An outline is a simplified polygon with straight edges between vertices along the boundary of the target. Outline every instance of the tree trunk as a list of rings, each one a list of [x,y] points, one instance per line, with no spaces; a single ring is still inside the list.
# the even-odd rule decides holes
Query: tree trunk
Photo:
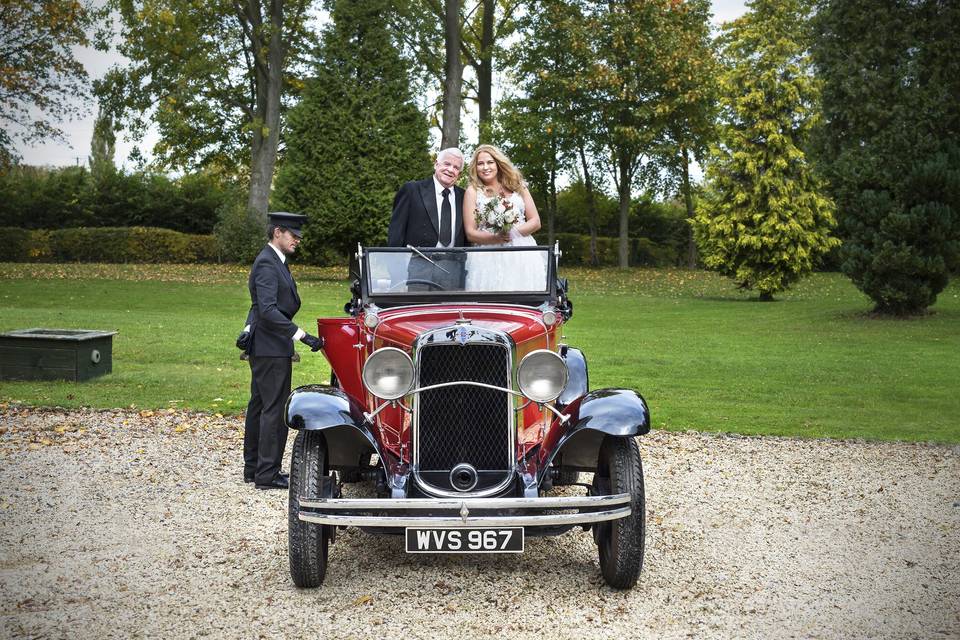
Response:
[[[597,253],[597,215],[596,202],[589,167],[582,142],[578,142],[577,148],[581,163],[584,179],[588,210],[588,224],[590,232],[590,266],[599,266],[599,259]]]
[[[556,177],[557,173],[555,163],[550,167],[550,183],[547,198],[547,214],[548,246],[553,246],[555,242],[555,220],[557,208],[557,200]]]
[[[265,226],[271,188],[277,157],[277,151],[279,143],[280,103],[283,79],[283,65],[285,54],[285,45],[282,39],[284,1],[275,0],[270,3],[269,23],[272,27],[264,64],[255,66],[256,101],[252,126],[250,187],[248,201],[248,213]],[[263,55],[258,49],[258,42],[250,42],[253,53]],[[251,3],[251,10],[260,13],[259,3]],[[251,25],[255,30],[261,25]]]
[[[624,269],[629,268],[629,245],[628,230],[631,190],[630,159],[623,150],[618,155],[618,161],[619,179],[618,183],[619,209],[619,268]]]
[[[482,19],[482,30],[479,55],[479,62],[477,70],[479,118],[479,125],[478,129],[480,138],[478,143],[486,139],[490,132],[492,105],[493,49],[494,43],[494,25],[496,0],[483,0]]]
[[[445,50],[446,58],[444,88],[444,102],[442,128],[441,149],[458,146],[460,134],[461,89],[463,69],[460,57],[460,43],[459,0],[445,0]]]
[[[687,265],[689,269],[696,269],[698,258],[697,246],[695,240],[693,223],[694,213],[689,175],[689,154],[686,146],[682,146],[683,190],[688,222],[688,248]]]

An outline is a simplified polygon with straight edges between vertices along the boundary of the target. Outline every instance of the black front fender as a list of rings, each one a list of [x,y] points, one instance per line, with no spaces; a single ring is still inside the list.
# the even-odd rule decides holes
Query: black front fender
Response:
[[[564,409],[563,413],[570,416],[566,430],[549,456],[548,462],[552,463],[559,455],[563,467],[584,471],[593,471],[596,466],[600,445],[605,436],[632,437],[648,433],[650,429],[650,413],[645,401],[635,390],[608,388],[590,392]]]
[[[326,440],[329,464],[334,468],[356,468],[362,456],[371,453],[381,454],[370,425],[364,416],[360,405],[339,388],[323,385],[309,385],[296,388],[288,398],[285,410],[286,425],[291,429],[323,431]]]

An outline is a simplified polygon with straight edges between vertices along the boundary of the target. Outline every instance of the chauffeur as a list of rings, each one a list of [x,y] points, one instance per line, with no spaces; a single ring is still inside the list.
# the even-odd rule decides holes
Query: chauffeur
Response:
[[[323,346],[322,340],[297,327],[292,320],[302,304],[286,260],[299,245],[306,216],[289,213],[268,213],[267,237],[269,241],[254,261],[248,280],[251,304],[244,331],[236,344],[247,353],[251,372],[251,396],[247,407],[244,438],[244,481],[254,483],[257,489],[283,489],[288,487],[287,475],[280,472],[288,431],[284,421],[283,410],[291,389],[292,366],[291,359],[294,354],[294,341],[299,340],[316,352]]]

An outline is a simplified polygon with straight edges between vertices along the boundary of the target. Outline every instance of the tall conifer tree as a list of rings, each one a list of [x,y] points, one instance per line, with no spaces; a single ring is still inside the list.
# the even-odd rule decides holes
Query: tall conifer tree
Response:
[[[836,200],[844,242],[842,268],[858,287],[874,301],[877,313],[903,315],[919,313],[934,302],[960,264],[960,28],[960,3],[925,0],[910,2],[891,0],[823,0],[814,21],[815,35],[813,51],[819,77],[824,81],[823,106],[825,125],[819,133],[817,149]]]
[[[324,34],[313,77],[306,85],[302,101],[289,113],[286,156],[278,175],[271,208],[307,213],[310,217],[302,246],[306,259],[320,262],[328,249],[347,254],[358,244],[384,244],[395,192],[405,181],[430,175],[431,162],[428,151],[428,122],[412,100],[407,69],[396,48],[387,25],[391,3],[387,0],[335,0],[332,4],[332,25]]]
[[[709,183],[708,197],[700,205],[695,224],[696,237],[706,266],[734,279],[742,287],[759,291],[761,300],[768,300],[811,271],[817,258],[839,242],[828,234],[834,225],[831,201],[822,193],[823,186],[814,173],[803,151],[815,118],[817,88],[803,42],[805,15],[803,0],[753,0],[748,13],[725,26],[721,37],[722,55],[726,69],[721,76],[721,118],[720,143],[713,148],[706,175]]]

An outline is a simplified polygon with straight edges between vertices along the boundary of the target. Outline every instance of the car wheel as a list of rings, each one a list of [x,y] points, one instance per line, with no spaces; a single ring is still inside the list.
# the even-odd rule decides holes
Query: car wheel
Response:
[[[299,496],[314,498],[321,497],[322,480],[327,474],[326,444],[322,433],[314,431],[299,431],[293,447],[289,483],[288,522],[288,548],[291,576],[297,587],[317,587],[324,581],[330,538],[329,527],[299,520]]]
[[[555,484],[559,486],[576,484],[579,480],[579,471],[561,470],[558,474]]]
[[[619,589],[628,589],[636,584],[642,568],[644,549],[645,521],[645,507],[642,465],[637,444],[633,438],[606,436],[601,445],[592,491],[596,495],[608,495],[626,493],[631,494],[631,516],[594,525],[594,537],[598,547],[601,572],[606,582],[612,587]]]

